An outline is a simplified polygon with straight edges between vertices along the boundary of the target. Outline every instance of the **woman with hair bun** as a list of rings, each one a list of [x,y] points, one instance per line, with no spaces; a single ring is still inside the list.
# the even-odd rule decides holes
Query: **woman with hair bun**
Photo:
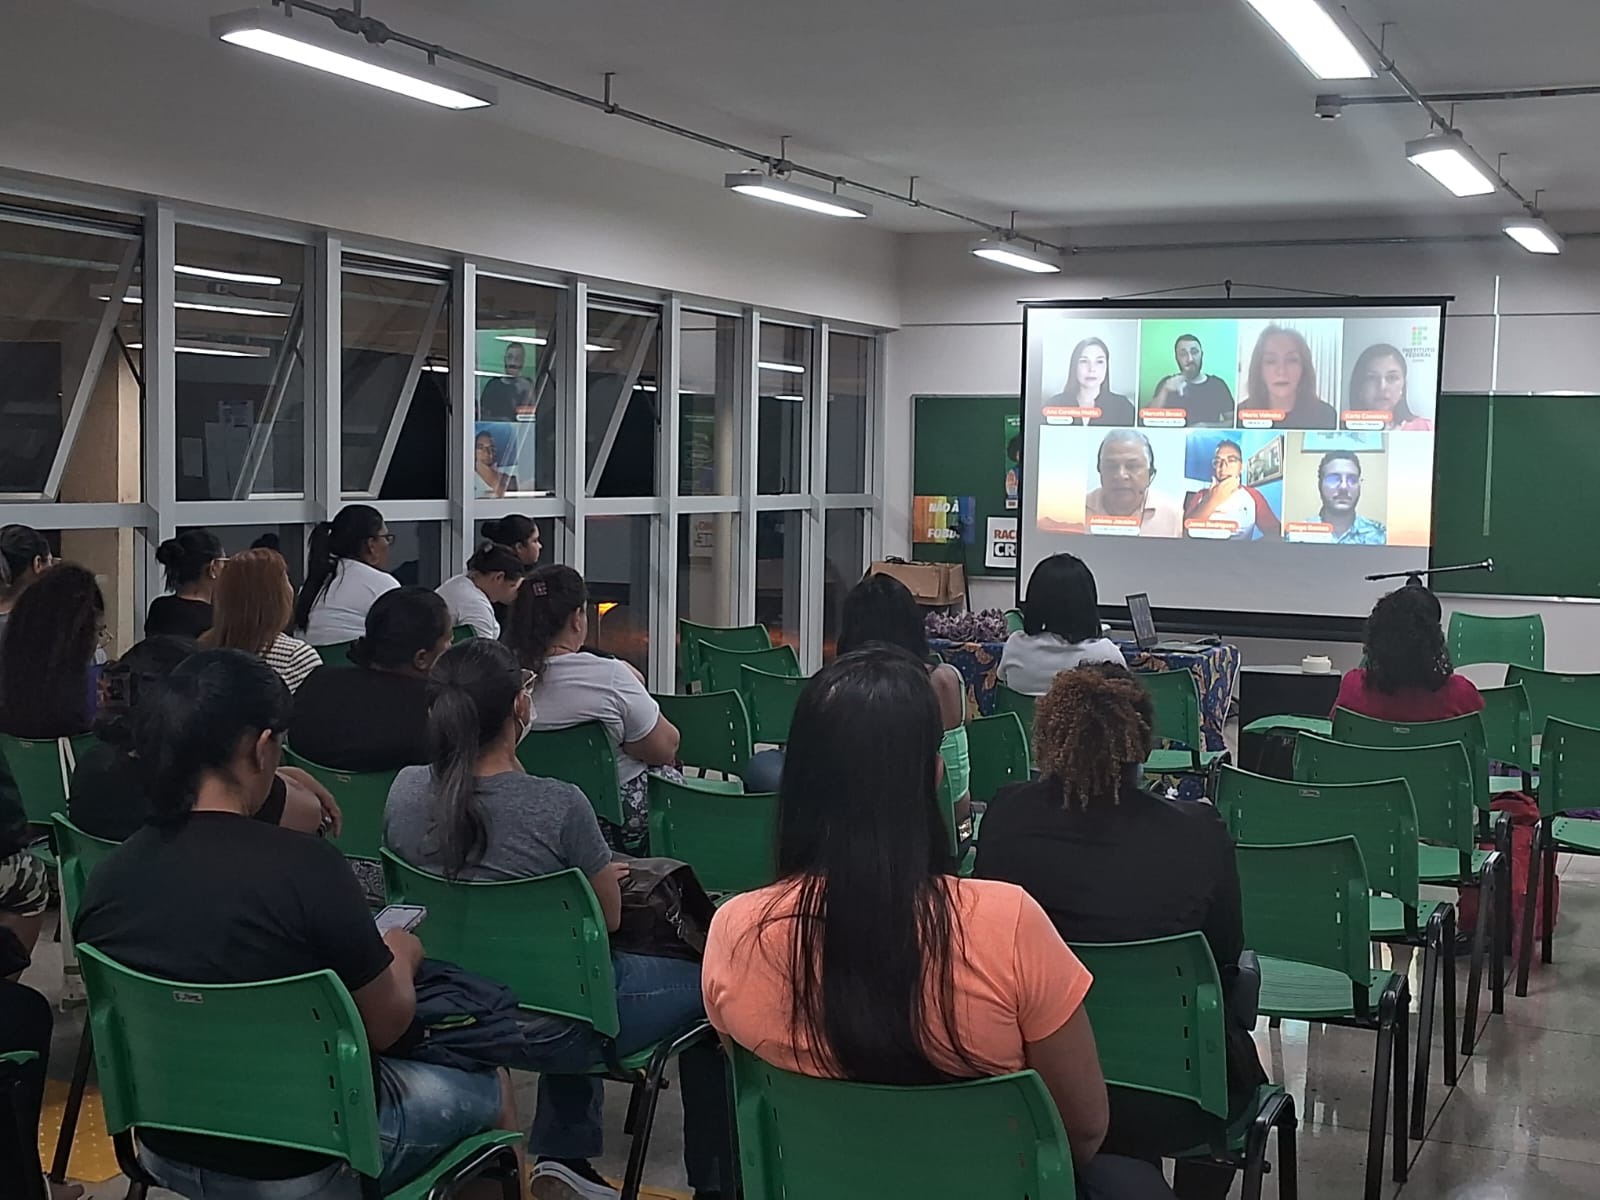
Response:
[[[177,536],[160,543],[156,552],[157,561],[165,568],[165,584],[170,594],[159,597],[150,604],[145,624],[145,637],[165,635],[198,638],[210,628],[213,620],[212,601],[217,580],[227,560],[219,539],[206,528],[193,528],[181,531]]]
[[[366,614],[378,597],[401,584],[386,571],[394,538],[378,509],[361,503],[345,506],[332,521],[319,522],[312,530],[308,549],[306,576],[294,606],[294,626],[312,646],[334,645],[352,641],[364,635]]]
[[[482,537],[498,544],[509,547],[517,556],[525,568],[531,568],[539,563],[542,552],[541,534],[535,521],[525,515],[514,514],[495,520],[485,521],[481,527]]]
[[[488,539],[480,542],[466,565],[466,571],[447,580],[436,590],[449,607],[453,624],[471,626],[476,636],[493,640],[500,637],[500,623],[496,615],[496,606],[510,605],[523,580],[523,564],[511,548]]]

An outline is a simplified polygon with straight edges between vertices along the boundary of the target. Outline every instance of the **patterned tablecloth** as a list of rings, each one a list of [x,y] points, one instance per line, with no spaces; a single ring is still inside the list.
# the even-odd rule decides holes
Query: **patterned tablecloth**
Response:
[[[1190,670],[1199,688],[1202,726],[1207,750],[1224,750],[1224,725],[1241,663],[1238,646],[1223,644],[1195,653],[1138,650],[1132,641],[1116,642],[1134,671]],[[960,672],[967,686],[969,710],[988,716],[994,712],[994,695],[1003,642],[978,642],[958,643],[932,638],[929,647]]]

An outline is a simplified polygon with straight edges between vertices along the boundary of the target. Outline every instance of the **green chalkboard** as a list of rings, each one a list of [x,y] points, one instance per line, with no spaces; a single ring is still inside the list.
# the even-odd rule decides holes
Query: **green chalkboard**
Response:
[[[1600,510],[1600,396],[1445,394],[1440,399],[1436,429],[1431,565],[1441,566],[1493,558],[1494,573],[1476,571],[1436,577],[1435,590],[1448,593],[1600,598],[1600,541],[1587,532],[1592,515]]]
[[[972,540],[941,544],[912,542],[912,558],[917,561],[964,561],[968,576],[1016,577],[1015,568],[993,568],[985,566],[988,517],[1018,517],[1018,510],[1007,508],[1008,441],[1021,415],[1019,396],[945,396],[913,396],[913,499],[918,496],[973,497]]]

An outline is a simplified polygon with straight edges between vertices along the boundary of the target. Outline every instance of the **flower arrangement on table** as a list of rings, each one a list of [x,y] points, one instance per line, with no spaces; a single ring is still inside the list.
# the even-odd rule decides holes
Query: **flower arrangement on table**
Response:
[[[930,638],[960,643],[1004,641],[1007,636],[1005,619],[1002,609],[993,608],[985,610],[961,612],[953,614],[929,613],[925,619],[926,632]]]

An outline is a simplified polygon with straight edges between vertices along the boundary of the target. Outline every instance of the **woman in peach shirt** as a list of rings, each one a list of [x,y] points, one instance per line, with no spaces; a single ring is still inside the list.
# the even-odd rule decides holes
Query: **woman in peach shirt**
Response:
[[[1094,1159],[1109,1120],[1106,1091],[1083,1001],[1092,980],[1035,901],[1016,885],[948,876],[948,834],[938,805],[940,710],[924,666],[899,649],[872,646],[839,658],[809,683],[795,709],[780,796],[777,884],[730,899],[712,921],[702,975],[707,1016],[723,1036],[776,1067],[805,1074],[889,1085],[930,1085],[1033,1068],[1057,1103],[1079,1177],[1080,1195],[1118,1200],[1171,1197],[1155,1168],[1128,1160]]]

